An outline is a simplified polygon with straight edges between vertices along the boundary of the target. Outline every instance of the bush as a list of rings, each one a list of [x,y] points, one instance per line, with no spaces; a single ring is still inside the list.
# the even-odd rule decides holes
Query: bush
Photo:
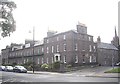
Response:
[[[60,62],[58,61],[53,63],[53,68],[56,69],[60,69]]]
[[[41,67],[42,70],[48,70],[49,69],[49,65],[45,63],[46,64],[42,64]]]
[[[71,68],[73,66],[70,64],[65,66],[68,68]]]

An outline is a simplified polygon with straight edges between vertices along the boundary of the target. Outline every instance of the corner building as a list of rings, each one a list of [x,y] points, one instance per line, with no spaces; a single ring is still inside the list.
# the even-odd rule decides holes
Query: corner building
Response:
[[[27,43],[20,45],[13,45],[9,47],[6,47],[6,49],[2,49],[2,60],[4,64],[10,64],[14,63],[21,64],[31,61],[33,61],[33,55],[34,57],[34,62],[36,62],[36,64],[41,64],[45,63],[49,64],[53,63],[57,61],[59,61],[63,63],[68,64],[75,63],[80,65],[84,64],[88,64],[97,63],[97,45],[93,40],[93,36],[87,34],[87,27],[83,24],[79,23],[76,27],[78,28],[75,30],[70,30],[65,32],[59,33],[57,33],[52,31],[48,31],[47,34],[47,38],[46,36],[43,40],[43,43],[39,45],[34,46],[34,55],[33,52],[33,48],[32,43]]]
[[[48,31],[47,36],[48,37],[44,38],[44,62],[49,64],[57,61],[61,61],[62,63],[71,64],[69,63],[74,63],[82,65],[83,64],[87,64],[96,63],[97,61],[97,47],[96,43],[93,42],[93,36],[87,34],[87,27],[83,24],[79,23],[77,26],[77,30],[70,30],[62,33],[58,33],[58,34],[51,31]]]

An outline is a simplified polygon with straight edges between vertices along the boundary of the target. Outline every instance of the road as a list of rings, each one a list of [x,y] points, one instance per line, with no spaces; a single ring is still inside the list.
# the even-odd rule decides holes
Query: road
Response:
[[[80,75],[70,74],[64,73],[66,74],[61,73],[55,74],[41,74],[43,73],[39,74],[35,74],[25,73],[21,73],[7,72],[0,72],[1,73],[2,73],[2,82],[118,82],[118,79],[116,78],[107,78],[93,77],[87,77]]]

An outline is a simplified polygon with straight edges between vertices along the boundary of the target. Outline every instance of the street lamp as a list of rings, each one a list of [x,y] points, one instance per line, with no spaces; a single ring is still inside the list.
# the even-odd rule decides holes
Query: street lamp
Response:
[[[114,70],[114,61],[115,49],[114,52],[112,56],[112,66]]]
[[[34,72],[34,35],[35,37],[34,31],[35,31],[33,26],[33,59],[32,57],[33,63],[33,74]]]

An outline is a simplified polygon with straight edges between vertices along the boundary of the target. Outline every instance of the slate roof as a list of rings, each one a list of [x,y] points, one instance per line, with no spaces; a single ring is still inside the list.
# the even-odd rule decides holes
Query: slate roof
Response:
[[[99,49],[100,48],[109,49],[118,50],[113,44],[105,43],[100,42],[102,43],[97,43]]]

